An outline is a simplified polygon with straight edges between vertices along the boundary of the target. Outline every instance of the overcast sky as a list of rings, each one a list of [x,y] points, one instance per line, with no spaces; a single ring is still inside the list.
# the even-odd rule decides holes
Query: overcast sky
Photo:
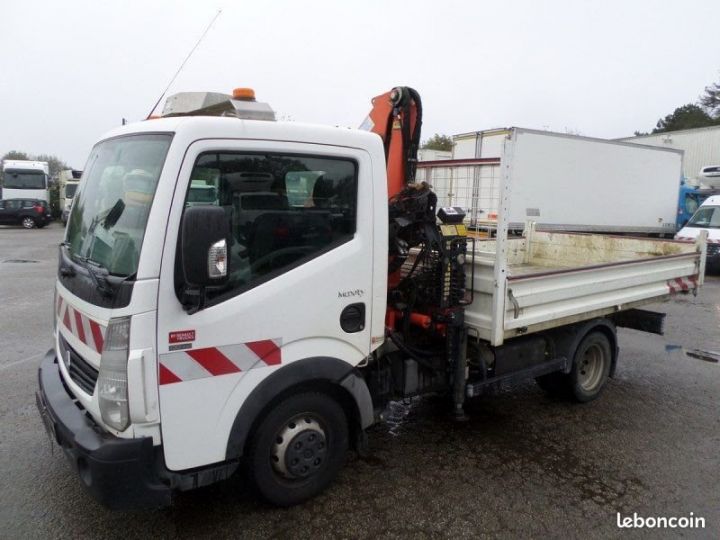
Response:
[[[0,155],[10,150],[55,154],[76,168],[82,168],[93,142],[124,119],[142,120],[219,8],[224,11],[168,92],[188,91],[231,91],[234,86],[250,86],[283,117],[297,121],[357,127],[368,113],[371,98],[397,85],[412,85],[422,95],[425,115],[423,140],[436,132],[451,134],[511,125],[616,138],[652,128],[657,120],[685,103],[694,102],[707,84],[720,80],[720,0],[674,1],[440,1],[292,1],[54,0],[3,0],[0,30]]]

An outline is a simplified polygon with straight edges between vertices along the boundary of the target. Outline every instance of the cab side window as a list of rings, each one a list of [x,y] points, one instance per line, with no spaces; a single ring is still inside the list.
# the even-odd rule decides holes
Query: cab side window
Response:
[[[357,164],[349,159],[287,154],[269,154],[214,152],[201,154],[195,162],[185,200],[185,206],[214,205],[224,209],[231,226],[232,236],[229,248],[229,283],[223,290],[207,291],[208,298],[219,301],[242,292],[292,269],[352,239],[356,230],[357,198]]]

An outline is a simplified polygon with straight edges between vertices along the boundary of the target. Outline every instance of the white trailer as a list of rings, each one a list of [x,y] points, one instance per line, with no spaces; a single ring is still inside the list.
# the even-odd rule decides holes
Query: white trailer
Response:
[[[26,160],[3,160],[3,176],[2,199],[34,199],[49,202],[48,185],[49,167],[47,162],[32,161]]]
[[[455,152],[461,159],[418,163],[418,178],[431,184],[438,194],[440,206],[459,206],[467,209],[467,223],[472,226],[496,226],[499,207],[499,189],[500,171],[505,167],[509,168],[512,179],[510,196],[514,202],[507,222],[511,231],[521,231],[527,221],[535,221],[538,229],[560,231],[674,235],[683,155],[683,151],[518,128],[509,128],[471,136],[461,135]],[[511,138],[515,141],[511,155],[505,142]],[[469,157],[474,147],[477,156]]]

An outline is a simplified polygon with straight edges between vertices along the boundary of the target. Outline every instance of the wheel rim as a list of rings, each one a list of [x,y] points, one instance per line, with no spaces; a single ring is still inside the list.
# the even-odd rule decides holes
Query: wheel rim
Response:
[[[27,229],[30,229],[34,227],[35,223],[33,219],[29,217],[24,217],[22,223],[23,227]]]
[[[586,391],[593,391],[602,381],[605,364],[605,355],[602,347],[597,344],[592,344],[586,350],[578,365],[578,381],[581,387]]]
[[[272,451],[271,460],[274,471],[286,479],[295,480],[305,479],[318,473],[325,466],[327,455],[327,437],[317,418],[309,414],[302,414],[293,418],[286,423],[276,436]]]

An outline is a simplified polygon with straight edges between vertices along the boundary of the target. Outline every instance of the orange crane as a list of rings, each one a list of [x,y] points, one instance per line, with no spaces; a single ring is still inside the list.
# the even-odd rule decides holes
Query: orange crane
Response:
[[[465,215],[458,209],[441,209],[437,215],[444,224],[438,227],[436,219],[437,198],[427,183],[415,184],[415,177],[422,122],[422,105],[418,92],[411,88],[399,86],[372,99],[373,107],[369,115],[371,130],[382,138],[385,150],[389,204],[389,238],[388,297],[386,316],[386,333],[397,347],[429,370],[438,374],[447,370],[448,364],[432,365],[430,350],[444,349],[451,371],[445,375],[452,381],[454,409],[457,419],[465,418],[463,410],[466,361],[463,353],[466,336],[464,326],[464,306],[471,302],[466,298],[464,265],[467,253],[467,234],[462,221]],[[410,252],[417,247],[413,260]],[[410,268],[402,269],[406,261]]]

